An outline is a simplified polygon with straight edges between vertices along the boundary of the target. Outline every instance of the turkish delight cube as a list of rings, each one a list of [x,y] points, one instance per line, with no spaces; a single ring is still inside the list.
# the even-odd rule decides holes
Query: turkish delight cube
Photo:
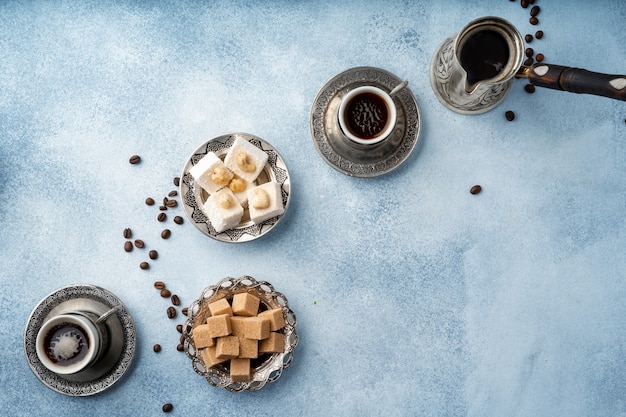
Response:
[[[248,205],[250,218],[256,225],[266,220],[284,213],[284,209],[280,185],[276,182],[272,181],[257,186],[248,190]]]
[[[250,182],[254,182],[264,167],[268,160],[268,154],[245,139],[241,136],[237,136],[227,154],[224,160],[225,166],[238,176]]]
[[[229,183],[233,176],[233,173],[227,168],[222,160],[213,152],[209,152],[204,156],[188,171],[198,184],[210,194],[216,192],[224,187]]]
[[[210,195],[204,205],[204,209],[212,225],[216,232],[220,233],[226,230],[231,229],[239,224],[243,215],[243,208],[236,197],[228,187],[226,187],[213,194]]]

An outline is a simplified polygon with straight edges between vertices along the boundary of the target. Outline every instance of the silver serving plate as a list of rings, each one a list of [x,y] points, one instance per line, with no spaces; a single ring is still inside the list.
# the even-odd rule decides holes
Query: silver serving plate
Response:
[[[223,242],[239,243],[254,240],[264,235],[274,228],[282,218],[286,212],[289,204],[291,192],[290,176],[285,163],[283,159],[275,148],[263,139],[247,133],[233,133],[214,138],[204,143],[196,149],[186,162],[181,175],[180,188],[184,210],[190,220],[201,232],[210,237]],[[197,162],[209,152],[215,152],[217,156],[223,159],[231,146],[236,136],[242,137],[268,154],[268,161],[256,181],[257,185],[272,181],[276,181],[280,184],[284,210],[283,214],[266,220],[259,224],[255,224],[250,220],[248,209],[244,208],[244,213],[240,224],[234,228],[218,233],[211,224],[202,208],[209,196],[207,192],[197,185],[189,171]]]
[[[192,366],[196,373],[206,378],[210,385],[234,392],[259,390],[269,382],[274,382],[280,377],[284,369],[292,363],[294,350],[298,343],[299,339],[296,327],[296,317],[294,312],[289,308],[287,298],[282,294],[276,291],[270,283],[263,281],[257,281],[249,276],[243,276],[237,279],[228,277],[223,279],[218,283],[203,290],[198,300],[194,301],[188,309],[188,317],[183,328],[184,344],[184,350],[192,362]],[[264,354],[252,362],[253,372],[251,382],[232,382],[227,364],[219,364],[208,369],[204,364],[199,351],[195,347],[193,341],[193,328],[198,324],[203,324],[210,315],[208,304],[220,298],[231,298],[235,293],[250,292],[260,298],[262,303],[270,309],[279,308],[283,310],[286,326],[279,331],[284,334],[285,344],[283,353]]]
[[[385,174],[395,169],[408,158],[418,141],[421,128],[421,118],[416,100],[409,88],[405,87],[393,96],[397,111],[396,127],[388,139],[376,145],[365,147],[353,143],[343,134],[338,122],[337,113],[342,97],[354,88],[365,85],[372,85],[389,92],[402,82],[398,77],[382,69],[371,67],[356,67],[340,73],[327,82],[320,91],[314,101],[311,113],[311,130],[314,143],[319,153],[330,166],[346,175],[363,178],[374,177]]]
[[[31,369],[38,378],[48,387],[57,392],[71,396],[89,396],[106,390],[119,380],[130,367],[134,357],[136,348],[136,331],[133,319],[124,304],[112,293],[102,288],[91,285],[72,285],[58,290],[44,298],[33,310],[28,320],[24,335],[24,347],[26,358]],[[51,371],[42,364],[36,353],[36,340],[38,331],[46,320],[53,316],[67,312],[79,310],[91,312],[99,316],[116,306],[120,306],[118,310],[105,321],[110,333],[110,343],[102,358],[90,368],[72,375],[60,375]]]

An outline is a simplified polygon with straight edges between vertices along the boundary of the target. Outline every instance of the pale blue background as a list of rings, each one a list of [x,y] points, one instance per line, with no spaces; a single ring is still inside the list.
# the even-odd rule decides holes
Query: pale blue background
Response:
[[[435,98],[428,79],[429,62],[440,43],[477,16],[496,15],[512,21],[524,34],[534,30],[518,1],[268,1],[260,2],[4,1],[0,6],[0,338],[0,415],[158,415],[164,401],[175,404],[174,415],[407,416],[626,416],[626,103],[541,89],[533,95],[525,93],[520,79],[500,107],[482,116],[463,116],[448,111]],[[207,286],[226,276],[248,275],[270,282],[287,296],[299,320],[300,341],[294,361],[279,380],[256,393],[235,394],[209,386],[175,348],[178,335],[151,283],[162,278],[188,305]],[[204,140],[233,131],[252,132],[277,147],[289,166],[293,188],[292,202],[283,221],[270,234],[250,244],[230,245],[209,239],[187,222],[181,227],[168,222],[173,238],[161,241],[156,208],[143,205],[144,198],[166,196],[189,154]],[[138,352],[131,371],[108,392],[87,398],[68,398],[43,386],[27,366],[22,347],[23,331],[32,308],[50,292],[75,282],[100,285],[120,296],[132,313],[138,329]],[[363,65],[381,67],[407,80],[421,107],[423,126],[419,147],[397,171],[375,179],[353,179],[335,171],[317,154],[309,131],[310,106],[323,83],[345,69]],[[584,1],[542,1],[541,25],[546,37],[531,44],[549,62],[611,73],[626,73],[626,2],[618,0]],[[130,226],[147,244],[145,251],[123,252],[122,229]],[[148,273],[137,268],[152,248],[161,254]],[[511,108],[518,116],[511,124],[502,115]],[[484,192],[473,197],[468,188],[481,183]],[[132,154],[142,155],[141,165],[127,164]],[[151,351],[157,341],[165,347],[159,355]]]

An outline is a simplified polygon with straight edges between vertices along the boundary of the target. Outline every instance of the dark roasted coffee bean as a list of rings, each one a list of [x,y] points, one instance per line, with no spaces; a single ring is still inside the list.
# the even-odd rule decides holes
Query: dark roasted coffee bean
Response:
[[[141,160],[140,156],[138,155],[134,155],[130,157],[129,162],[131,164],[138,164]]]
[[[154,283],[154,287],[158,290],[161,290],[165,288],[165,283],[161,281],[157,281]]]
[[[124,238],[129,239],[132,237],[132,230],[129,228],[125,228],[123,232],[123,234]]]
[[[155,344],[153,347],[153,351],[157,353],[161,351],[161,345],[159,344]]]
[[[134,241],[135,247],[142,249],[140,248],[144,248],[145,244],[144,243],[141,239],[137,239]]]
[[[180,216],[175,216],[174,218],[174,222],[179,225],[183,224],[184,223],[184,219]]]
[[[531,43],[533,40],[534,39],[532,35],[530,34],[526,34],[525,36],[525,40],[527,43]]]
[[[167,209],[167,207],[163,205],[162,204],[159,208],[159,210],[164,211],[168,210]]]
[[[520,0],[520,4],[522,8],[527,8],[529,5],[529,0]]]
[[[545,33],[541,30],[540,30],[535,33],[535,37],[536,39],[540,39],[543,38],[544,34]]]
[[[175,294],[171,296],[171,301],[174,306],[179,306],[180,304],[180,299],[178,295]]]
[[[535,58],[537,62],[543,62],[543,61],[545,58],[544,54],[540,53],[538,54],[537,54]]]
[[[169,298],[171,296],[171,292],[168,289],[164,288],[165,289],[161,289],[160,293],[161,297],[165,298]]]
[[[157,219],[160,222],[164,222],[167,218],[167,217],[166,213],[162,212],[158,214]]]
[[[164,239],[168,239],[171,235],[171,231],[168,229],[164,229],[161,234],[161,237]]]
[[[151,250],[150,249],[149,254],[150,259],[155,260],[158,258],[158,252],[155,250]]]
[[[171,306],[169,307],[168,307],[166,312],[169,319],[172,319],[176,317],[177,313],[175,308]]]
[[[481,192],[482,188],[480,185],[475,185],[470,189],[470,193],[475,195]]]
[[[178,192],[175,190],[173,190],[169,192],[168,195],[169,197],[173,197],[177,196]]]
[[[506,120],[511,121],[513,121],[515,118],[515,114],[514,112],[509,110],[505,112],[505,116]]]
[[[155,204],[155,202],[153,198],[149,197],[147,199],[146,197],[145,203],[146,205],[151,206]]]
[[[167,403],[162,406],[162,411],[168,413],[172,411],[173,409],[173,405],[171,403]]]
[[[183,352],[184,350],[184,345],[182,344],[178,344],[176,348],[178,350],[176,351]]]
[[[534,59],[531,57],[530,57],[525,60],[523,65],[527,66],[531,66],[534,62]]]
[[[170,200],[166,197],[164,197],[162,201],[163,205],[167,206],[167,202]]]
[[[140,263],[140,268],[144,270],[150,269],[149,268],[149,263],[144,261]]]
[[[526,92],[530,93],[531,94],[535,92],[535,86],[532,84],[526,84],[524,88]]]
[[[170,208],[178,207],[177,206],[178,204],[176,200],[172,199],[171,199],[167,201],[166,206]]]
[[[537,16],[541,10],[539,6],[533,6],[530,11],[530,15],[533,17]]]
[[[532,57],[534,54],[534,50],[531,48],[526,48],[525,51],[525,55],[528,57]]]
[[[180,184],[180,177],[174,177],[173,182],[175,186],[179,186]]]
[[[185,339],[184,335],[181,335],[179,338],[180,345],[181,344],[183,344]]]
[[[532,25],[538,25],[539,23],[539,22],[538,18],[533,16],[529,19],[529,23]]]
[[[131,241],[126,241],[124,244],[124,250],[127,252],[131,252],[133,249],[133,245]]]
[[[182,324],[178,324],[176,327],[176,330],[180,333],[184,332],[183,331],[183,327]]]
[[[181,312],[182,312],[183,315],[187,316],[188,314],[188,308],[186,307],[184,308],[183,308]]]

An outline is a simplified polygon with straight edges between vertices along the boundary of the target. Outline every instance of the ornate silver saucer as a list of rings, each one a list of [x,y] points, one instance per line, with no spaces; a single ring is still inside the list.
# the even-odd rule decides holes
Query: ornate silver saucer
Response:
[[[119,380],[130,367],[134,357],[136,348],[136,331],[133,319],[124,304],[112,293],[102,288],[91,285],[74,285],[59,289],[46,297],[35,307],[30,316],[27,323],[24,336],[24,348],[26,358],[31,369],[39,380],[54,391],[71,396],[89,396],[106,390]],[[79,310],[91,312],[97,315],[101,315],[116,306],[120,307],[115,314],[111,315],[105,322],[110,332],[110,343],[102,358],[90,368],[73,375],[59,375],[46,368],[39,359],[36,352],[36,341],[38,330],[49,317],[71,311]]]
[[[256,136],[245,133],[233,133],[216,137],[200,145],[187,160],[181,175],[180,189],[185,212],[194,225],[207,236],[223,242],[238,243],[254,240],[264,235],[274,228],[282,218],[286,212],[289,204],[291,192],[290,176],[283,158],[274,147],[264,140]],[[268,161],[256,181],[259,185],[273,180],[280,184],[285,213],[270,219],[266,220],[259,224],[255,224],[250,220],[247,207],[244,211],[243,218],[238,226],[220,233],[216,232],[202,209],[209,195],[201,187],[197,186],[189,171],[193,166],[209,152],[215,152],[217,156],[223,158],[231,147],[236,136],[242,137],[268,154]]]
[[[421,119],[418,105],[412,92],[406,87],[393,96],[397,111],[397,119],[396,128],[390,137],[379,144],[364,148],[347,139],[339,126],[337,114],[342,97],[354,88],[364,85],[372,85],[389,92],[403,80],[382,69],[371,67],[356,67],[343,72],[330,79],[319,92],[313,103],[310,122],[313,141],[320,154],[331,167],[349,176],[365,178],[380,176],[394,170],[407,159],[418,141],[421,128]]]

